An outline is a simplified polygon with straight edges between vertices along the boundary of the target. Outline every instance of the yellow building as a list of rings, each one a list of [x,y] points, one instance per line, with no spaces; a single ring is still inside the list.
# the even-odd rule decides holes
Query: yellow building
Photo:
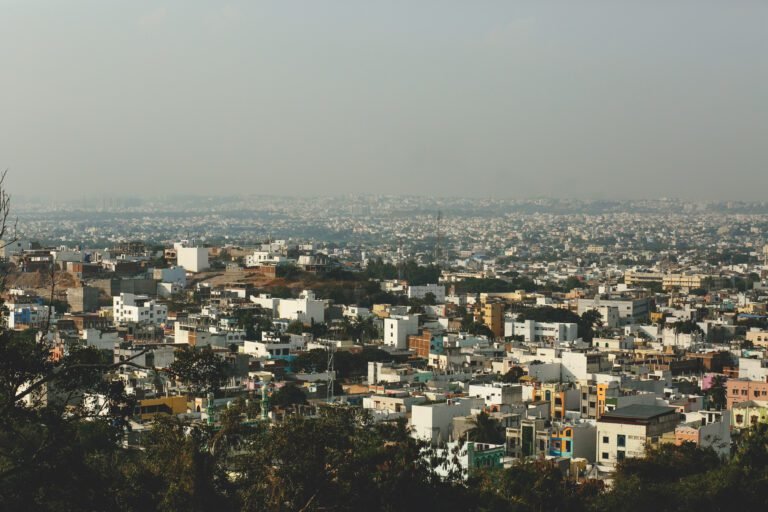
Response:
[[[504,337],[504,304],[499,302],[492,303],[485,303],[482,309],[482,321],[493,333],[496,338],[499,339]]]
[[[158,415],[175,415],[187,412],[187,400],[185,396],[168,396],[157,398],[140,400],[134,411],[135,415],[139,417],[141,421],[149,420]]]
[[[543,400],[550,403],[551,417],[556,420],[564,418],[566,413],[566,408],[567,392],[572,389],[561,383],[542,383],[535,386],[532,397],[533,401],[538,401]]]

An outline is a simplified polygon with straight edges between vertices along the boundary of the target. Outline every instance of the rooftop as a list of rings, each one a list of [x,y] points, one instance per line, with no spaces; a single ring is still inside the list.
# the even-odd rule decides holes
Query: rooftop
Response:
[[[676,411],[671,407],[651,405],[634,404],[616,409],[613,411],[605,413],[602,418],[607,419],[611,418],[618,419],[635,419],[646,420]]]

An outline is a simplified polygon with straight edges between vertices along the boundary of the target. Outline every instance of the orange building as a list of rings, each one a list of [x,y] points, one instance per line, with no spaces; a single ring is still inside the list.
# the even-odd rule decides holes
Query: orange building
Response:
[[[726,384],[727,394],[727,408],[731,409],[735,403],[744,402],[750,400],[768,400],[768,382],[745,380],[747,379],[729,379]]]
[[[408,349],[415,351],[418,356],[424,358],[429,358],[429,354],[431,349],[432,334],[428,329],[424,329],[421,334],[408,336],[407,345],[408,343]]]

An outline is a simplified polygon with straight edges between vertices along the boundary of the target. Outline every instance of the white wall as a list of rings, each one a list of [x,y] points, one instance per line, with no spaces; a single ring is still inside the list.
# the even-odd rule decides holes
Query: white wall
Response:
[[[384,345],[395,347],[399,349],[403,349],[407,348],[407,336],[418,334],[418,315],[411,315],[400,317],[392,317],[384,319]]]
[[[177,258],[178,265],[191,272],[199,272],[209,268],[208,253],[208,248],[190,247],[184,247],[179,244],[176,244]]]

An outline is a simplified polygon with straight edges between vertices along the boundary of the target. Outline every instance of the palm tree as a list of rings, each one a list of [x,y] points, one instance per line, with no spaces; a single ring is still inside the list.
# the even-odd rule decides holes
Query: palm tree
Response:
[[[468,430],[469,439],[476,442],[495,444],[501,444],[504,440],[499,422],[491,417],[484,411],[472,418],[471,422],[474,426]]]

